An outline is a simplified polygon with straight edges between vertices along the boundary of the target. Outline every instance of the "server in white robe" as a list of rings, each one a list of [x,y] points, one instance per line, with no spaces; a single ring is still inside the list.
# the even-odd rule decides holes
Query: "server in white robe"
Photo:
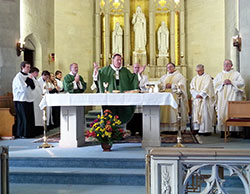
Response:
[[[34,100],[33,104],[34,106],[35,125],[35,134],[38,135],[42,134],[43,132],[44,121],[43,120],[43,112],[40,108],[39,105],[42,99],[42,88],[41,88],[39,83],[37,79],[37,78],[39,74],[39,69],[35,67],[32,67],[30,71],[33,77],[33,81],[35,85],[35,89],[33,90]]]
[[[180,126],[181,131],[186,129],[186,125],[188,121],[188,101],[186,89],[186,80],[182,74],[177,70],[175,68],[175,64],[171,63],[167,63],[167,69],[168,73],[162,76],[160,79],[161,90],[172,93],[172,94],[178,105],[180,102],[181,121],[180,119],[180,123],[177,118],[178,114],[178,110],[173,108],[170,106],[161,106],[161,131],[177,131]],[[181,96],[180,101],[178,100],[176,91],[181,91]]]
[[[216,107],[217,113],[217,130],[222,132],[220,137],[223,137],[225,128],[224,124],[226,119],[227,119],[227,112],[228,114],[227,107],[227,102],[230,101],[240,101],[245,99],[245,93],[244,89],[245,87],[245,83],[240,73],[233,69],[233,65],[231,60],[226,59],[224,62],[224,66],[223,71],[217,74],[214,80],[214,84],[215,92],[217,99]],[[230,126],[229,130],[233,135],[233,132],[238,132],[242,130],[242,128],[238,127]]]
[[[29,74],[30,69],[30,65],[28,62],[24,61],[20,64],[21,71],[17,73],[13,80],[12,84],[13,100],[15,105],[16,111],[17,130],[15,136],[20,138],[24,137],[28,138],[33,137],[34,133],[33,131],[34,129],[34,115],[33,102],[34,98],[32,90],[34,90],[35,86],[31,74]]]
[[[132,136],[136,134],[137,133],[139,133],[140,136],[142,136],[142,124],[143,126],[142,119],[143,107],[141,106],[136,106],[136,109],[132,118],[127,124],[127,129],[131,131],[131,134]],[[148,77],[142,73],[139,73],[141,67],[140,64],[137,63],[133,65],[133,73],[137,74],[138,76],[139,84],[139,88],[141,92],[146,92],[148,89],[147,90],[146,85],[148,82]],[[143,67],[144,68],[147,66]]]
[[[62,72],[59,70],[58,69],[55,73],[55,79],[57,83],[57,87],[59,88],[59,92],[63,92],[63,82],[61,81],[62,77]]]
[[[196,67],[197,74],[192,80],[190,84],[190,92],[192,96],[192,117],[193,127],[194,131],[202,134],[207,135],[211,134],[213,132],[214,122],[214,117],[215,95],[214,91],[213,82],[211,76],[205,73],[204,70],[204,65],[200,64]]]
[[[146,87],[146,86],[148,82],[149,81],[147,76],[142,73],[139,73],[140,69],[141,68],[142,68],[138,63],[137,63],[133,65],[133,72],[138,75],[139,87],[140,90],[143,91],[143,92],[148,90]],[[142,67],[144,68],[146,67]]]
[[[40,87],[41,89],[42,87],[43,95],[46,91],[44,87],[47,79],[48,80],[50,78],[50,74],[49,71],[45,70],[44,70],[41,75],[41,76],[38,80]]]

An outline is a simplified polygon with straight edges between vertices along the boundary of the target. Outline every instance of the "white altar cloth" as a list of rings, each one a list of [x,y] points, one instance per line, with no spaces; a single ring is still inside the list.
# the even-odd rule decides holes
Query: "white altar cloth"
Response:
[[[75,94],[71,94],[67,93],[65,94],[46,94],[42,100],[40,104],[40,108],[42,109],[47,106],[92,106],[113,105],[117,105],[121,106],[133,105],[152,106],[169,105],[176,109],[177,108],[177,104],[174,99],[171,93],[106,93],[108,94],[102,93],[91,93]]]
[[[142,147],[161,146],[160,131],[160,105],[169,105],[176,109],[177,105],[174,98],[171,93],[94,93],[72,94],[67,93],[65,94],[46,94],[39,105],[41,109],[45,108],[47,106],[61,106],[61,115],[60,113],[61,121],[60,126],[61,138],[59,144],[60,147],[81,147],[84,143],[84,106],[90,106],[115,105],[120,106],[135,105],[139,105],[143,106],[143,134]]]

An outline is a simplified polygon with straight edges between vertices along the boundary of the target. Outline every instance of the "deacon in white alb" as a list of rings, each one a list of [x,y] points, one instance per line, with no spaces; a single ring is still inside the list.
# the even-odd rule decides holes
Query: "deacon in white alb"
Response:
[[[224,68],[222,72],[218,73],[214,80],[214,84],[215,92],[217,99],[217,104],[216,108],[217,112],[217,129],[222,132],[222,137],[224,133],[224,123],[227,118],[227,102],[230,101],[240,101],[244,99],[245,97],[244,86],[245,88],[245,83],[240,73],[233,69],[233,65],[231,60],[226,59],[224,62]],[[237,132],[241,130],[239,127],[235,127],[231,126],[229,129],[230,132]]]
[[[192,97],[192,113],[193,111],[192,118],[193,126],[195,131],[204,134],[210,134],[213,132],[214,120],[215,95],[214,91],[213,82],[211,76],[205,73],[204,70],[204,65],[200,64],[196,67],[197,74],[192,80],[190,84],[190,90]]]
[[[186,125],[188,120],[188,101],[186,89],[186,80],[182,74],[177,70],[175,68],[175,64],[171,63],[167,63],[167,69],[168,73],[164,75],[160,78],[160,82],[162,86],[162,89],[166,92],[171,92],[173,95],[177,103],[179,103],[176,92],[178,90],[180,90],[182,94],[181,95],[180,106],[181,116],[181,120],[180,124],[181,130],[182,130],[186,129]],[[178,110],[174,109],[170,106],[162,106],[161,109],[161,130],[164,131],[177,131],[179,127],[179,123],[177,119],[178,114]]]

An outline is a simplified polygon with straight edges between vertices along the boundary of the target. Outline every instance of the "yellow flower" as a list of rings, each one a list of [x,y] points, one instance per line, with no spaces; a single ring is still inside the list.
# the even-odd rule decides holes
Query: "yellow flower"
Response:
[[[100,119],[100,115],[98,115],[97,118]]]
[[[103,138],[106,136],[103,134],[102,137]]]
[[[102,115],[101,118],[102,119],[105,117]]]
[[[102,121],[101,119],[100,124],[104,123],[103,119]]]
[[[96,130],[97,131],[101,128],[99,127],[97,127]]]
[[[112,118],[112,115],[109,115],[109,118]]]
[[[99,135],[100,134],[97,134],[97,138]]]

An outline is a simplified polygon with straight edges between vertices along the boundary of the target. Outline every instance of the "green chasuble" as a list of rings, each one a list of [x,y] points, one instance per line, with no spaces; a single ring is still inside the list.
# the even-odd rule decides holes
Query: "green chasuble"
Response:
[[[136,74],[132,73],[126,68],[122,67],[119,71],[119,80],[120,81],[116,80],[115,73],[115,69],[114,71],[110,65],[99,70],[98,77],[98,87],[100,92],[103,93],[105,89],[104,88],[103,83],[108,83],[107,91],[111,92],[111,94],[113,90],[118,90],[121,92],[125,92],[125,91],[138,89],[139,84],[138,77]],[[127,123],[132,117],[136,107],[134,106],[103,106],[103,110],[108,109],[112,111],[113,115],[118,115],[122,123]]]
[[[73,75],[69,74],[67,74],[64,78],[63,83],[63,87],[65,92],[74,93],[83,93],[85,91],[87,83],[86,85],[86,83],[83,79],[81,75],[80,77],[80,81],[83,87],[82,89],[78,88],[79,89],[74,89],[74,85],[73,82],[75,79],[75,77]]]

